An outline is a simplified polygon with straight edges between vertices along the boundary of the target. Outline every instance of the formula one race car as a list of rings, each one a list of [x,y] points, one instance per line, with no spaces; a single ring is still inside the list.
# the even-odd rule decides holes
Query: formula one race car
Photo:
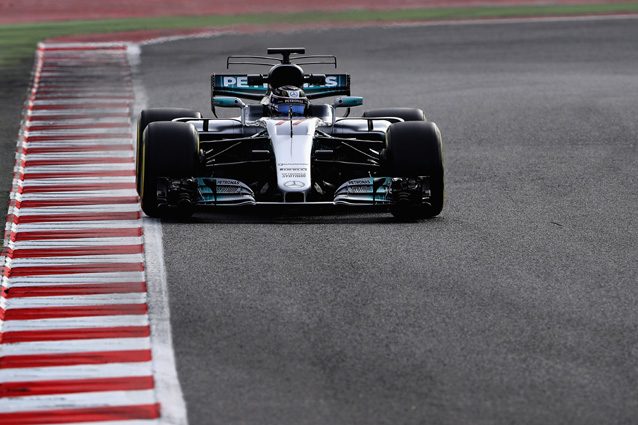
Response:
[[[421,109],[401,108],[369,110],[360,117],[349,117],[350,108],[362,105],[364,99],[350,95],[350,76],[346,74],[306,74],[300,65],[325,64],[337,66],[336,56],[328,55],[305,55],[305,48],[269,48],[267,54],[283,56],[229,56],[227,66],[239,64],[270,66],[267,74],[212,74],[211,81],[213,114],[217,117],[216,108],[238,108],[241,116],[231,119],[205,118],[197,111],[172,108],[142,110],[138,123],[137,158],[137,187],[144,213],[153,217],[188,217],[200,206],[218,207],[252,205],[352,205],[374,207],[387,210],[400,219],[410,220],[434,217],[442,211],[444,196],[444,173],[441,136],[436,124],[427,121]],[[311,103],[312,99],[335,97],[333,104]],[[346,108],[345,116],[337,117],[336,108]],[[249,104],[240,99],[256,101]]]

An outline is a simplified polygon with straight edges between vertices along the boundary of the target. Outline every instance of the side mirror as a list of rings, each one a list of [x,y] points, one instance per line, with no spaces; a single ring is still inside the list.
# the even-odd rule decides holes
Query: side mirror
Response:
[[[344,107],[349,108],[363,105],[363,97],[355,96],[342,96],[335,99],[333,106],[335,108]]]
[[[342,96],[336,98],[333,104],[333,120],[332,125],[334,126],[336,119],[336,114],[334,109],[339,108],[348,108],[344,116],[345,117],[349,116],[351,107],[361,106],[363,103],[363,97],[355,96]]]
[[[213,107],[232,108],[242,108],[247,105],[240,99],[236,97],[220,96],[214,96],[212,100],[213,100]]]

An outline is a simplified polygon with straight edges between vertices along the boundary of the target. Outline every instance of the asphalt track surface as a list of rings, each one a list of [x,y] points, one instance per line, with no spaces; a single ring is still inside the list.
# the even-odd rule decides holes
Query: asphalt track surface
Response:
[[[188,223],[163,223],[175,352],[191,424],[564,424],[630,424],[638,418],[638,255],[637,196],[638,154],[638,20],[612,20],[313,31],[283,34],[231,35],[144,47],[141,74],[151,106],[191,107],[209,112],[209,72],[223,72],[227,54],[263,54],[268,46],[304,45],[310,53],[335,53],[342,71],[352,73],[353,93],[366,96],[366,107],[414,105],[423,108],[445,135],[447,202],[441,218],[419,223],[396,223],[384,214],[202,213]]]
[[[32,65],[32,61],[26,61],[12,68],[3,69],[2,81],[0,81],[0,123],[0,174],[0,202],[5,214],[13,177],[13,168],[15,164],[16,141],[18,134],[22,117],[22,109],[27,93]]]

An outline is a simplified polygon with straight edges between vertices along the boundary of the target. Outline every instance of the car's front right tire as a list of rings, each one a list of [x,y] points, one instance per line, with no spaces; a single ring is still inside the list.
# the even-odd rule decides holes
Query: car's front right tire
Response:
[[[140,194],[142,210],[150,217],[159,217],[170,214],[158,207],[157,193],[158,189],[158,178],[163,177],[181,179],[191,178],[196,175],[199,164],[199,138],[195,127],[191,124],[179,122],[153,122],[148,125],[142,135],[143,156],[140,163],[141,189]],[[172,211],[182,215],[189,215],[189,211]]]
[[[141,183],[140,166],[143,154],[143,147],[142,143],[144,131],[149,124],[153,122],[168,121],[178,118],[190,118],[201,119],[202,115],[200,112],[183,108],[150,108],[141,111],[137,121],[136,170],[136,187],[139,195],[141,191]]]

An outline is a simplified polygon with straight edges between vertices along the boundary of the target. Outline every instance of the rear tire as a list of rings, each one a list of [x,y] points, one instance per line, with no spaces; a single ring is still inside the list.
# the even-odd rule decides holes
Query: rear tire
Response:
[[[431,193],[430,204],[418,205],[409,204],[392,206],[391,213],[399,219],[412,220],[437,216],[441,212],[444,202],[444,172],[442,146],[442,140],[438,127],[433,122],[401,122],[390,125],[386,137],[386,148],[385,153],[387,174],[393,177],[410,177],[429,176],[430,189]]]
[[[378,117],[395,117],[400,118],[407,122],[416,121],[426,121],[426,118],[424,114],[423,110],[416,108],[385,108],[381,109],[377,109],[371,110],[364,112],[363,117],[373,118]]]
[[[187,178],[194,177],[197,172],[199,161],[199,137],[195,128],[192,124],[177,122],[153,122],[148,125],[144,131],[142,137],[143,155],[140,168],[141,203],[142,209],[148,216],[155,217],[168,216],[157,207],[157,185],[159,177]],[[182,217],[191,215],[193,211],[179,211],[178,215]]]
[[[137,124],[137,139],[136,178],[137,193],[141,194],[141,178],[139,165],[143,156],[142,136],[144,131],[148,125],[153,122],[166,121],[170,121],[177,118],[202,118],[202,114],[200,112],[183,108],[155,108],[151,109],[142,110],[139,116]]]

